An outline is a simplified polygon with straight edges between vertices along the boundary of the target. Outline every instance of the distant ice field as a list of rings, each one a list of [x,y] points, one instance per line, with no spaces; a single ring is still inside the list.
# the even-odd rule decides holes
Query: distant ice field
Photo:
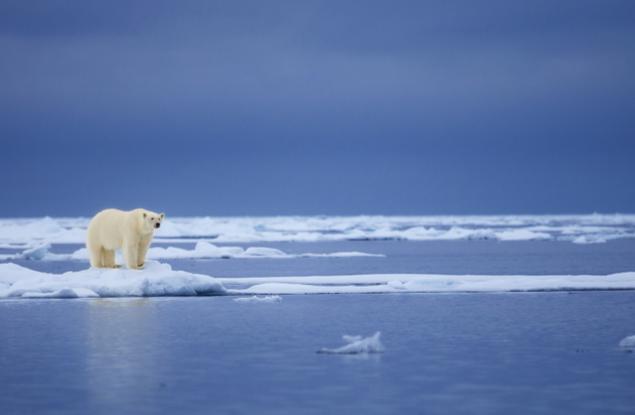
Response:
[[[241,243],[291,241],[297,242],[375,240],[408,240],[413,241],[440,240],[487,239],[503,241],[534,240],[560,240],[578,243],[601,243],[609,240],[635,237],[635,214],[591,214],[587,215],[518,215],[472,216],[354,216],[345,217],[325,216],[238,217],[168,217],[155,237],[166,242],[181,242],[192,239],[210,241],[216,243]],[[80,243],[84,241],[88,218],[44,218],[0,219],[0,247],[22,247],[39,242],[62,243]]]

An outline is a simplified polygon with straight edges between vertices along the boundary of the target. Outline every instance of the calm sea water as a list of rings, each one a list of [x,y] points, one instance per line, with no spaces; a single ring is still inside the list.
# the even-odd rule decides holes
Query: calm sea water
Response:
[[[222,413],[436,413],[635,413],[635,355],[618,350],[619,339],[635,333],[635,292],[596,292],[561,293],[337,295],[287,296],[275,304],[238,303],[228,297],[67,300],[0,300],[0,414]],[[290,252],[327,252],[355,250],[387,254],[386,258],[326,258],[170,261],[174,268],[221,276],[312,275],[411,272],[459,274],[599,274],[635,270],[635,241],[621,240],[598,245],[578,245],[562,242],[512,242],[472,241],[440,242],[361,242],[266,244]],[[360,356],[323,355],[315,353],[319,348],[340,346],[342,333],[368,335],[380,330],[386,350],[382,355]],[[24,262],[26,266],[54,272],[82,268],[86,265],[70,262]],[[78,248],[64,245],[57,252]]]

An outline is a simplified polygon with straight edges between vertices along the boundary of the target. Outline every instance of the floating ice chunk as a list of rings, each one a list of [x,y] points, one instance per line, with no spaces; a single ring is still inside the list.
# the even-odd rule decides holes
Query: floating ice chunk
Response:
[[[294,255],[290,255],[278,249],[266,247],[248,247],[239,257],[249,257],[256,258],[254,257],[270,258],[274,258],[291,257]]]
[[[323,257],[346,258],[353,257],[385,257],[385,254],[380,254],[368,253],[356,251],[342,251],[344,252],[322,253],[306,253],[298,255],[304,257],[314,257],[318,258]]]
[[[175,296],[187,296],[225,294],[225,290],[221,282],[210,276],[179,271],[175,271],[167,264],[149,261],[143,270],[113,269],[99,269],[91,268],[86,270],[61,274],[52,274],[35,271],[15,264],[0,264],[0,297],[44,297],[48,298],[105,297]]]
[[[385,350],[383,345],[380,340],[381,332],[377,332],[373,335],[365,338],[361,336],[354,336],[346,335],[342,336],[343,340],[347,344],[336,349],[324,348],[318,350],[318,353],[331,354],[352,354],[381,353]]]
[[[571,240],[574,244],[594,244],[605,243],[611,239],[617,239],[610,235],[594,234],[591,235],[581,235]]]
[[[254,295],[250,297],[241,297],[233,299],[235,302],[248,303],[274,303],[282,301],[282,297],[277,295],[261,296]]]
[[[551,235],[545,232],[537,232],[532,230],[526,229],[511,229],[507,230],[496,232],[495,236],[497,240],[504,241],[515,241],[538,240],[547,240],[552,239]]]
[[[33,260],[41,260],[45,258],[49,252],[51,245],[50,243],[44,243],[26,250],[21,253],[20,256],[22,259]]]
[[[246,294],[284,294],[355,294],[386,293],[395,292],[395,289],[384,284],[358,285],[320,285],[306,284],[280,283],[273,282],[269,283],[257,284],[244,289],[236,289],[230,290],[231,293],[243,295]],[[239,278],[235,278],[230,282],[236,283]]]
[[[549,291],[602,290],[635,290],[635,271],[609,275],[445,275],[423,274],[381,274],[322,276],[224,278],[219,280],[231,287],[230,292],[241,295],[250,294],[319,294],[394,293],[407,292],[420,293],[461,292],[526,292]]]
[[[153,259],[172,259],[195,258],[229,258],[244,255],[244,250],[239,247],[219,247],[206,241],[198,241],[193,250],[174,247],[169,247],[165,248],[161,247],[152,247],[148,252],[148,258]]]
[[[51,247],[51,243],[40,243],[35,246],[25,249],[21,253],[0,255],[0,260],[13,260],[17,259],[32,260],[37,260],[52,259],[53,255],[49,253]]]
[[[619,346],[621,348],[625,350],[630,352],[635,351],[635,335],[631,335],[631,336],[626,337],[620,341]]]
[[[355,252],[310,253],[294,254],[289,254],[279,249],[267,247],[249,247],[245,249],[240,247],[224,246],[217,246],[206,241],[199,241],[193,250],[189,250],[181,248],[171,247],[166,248],[156,247],[149,250],[148,257],[152,259],[198,258],[237,258],[241,259],[254,258],[281,258],[285,259],[303,257],[333,257],[337,258],[369,256],[367,257],[385,256],[380,254],[372,254],[361,252]]]

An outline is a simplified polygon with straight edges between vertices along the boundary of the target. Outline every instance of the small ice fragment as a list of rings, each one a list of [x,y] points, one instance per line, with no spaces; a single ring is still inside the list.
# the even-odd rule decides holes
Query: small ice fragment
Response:
[[[282,300],[281,296],[276,295],[260,296],[255,295],[250,297],[242,297],[233,299],[235,302],[254,303],[270,303],[281,302]]]
[[[289,257],[288,254],[278,249],[266,247],[249,247],[244,251],[243,256],[248,257],[259,257],[266,258]]]
[[[28,260],[41,260],[45,258],[48,253],[51,247],[51,243],[44,243],[28,249],[24,250],[19,256],[20,258]]]
[[[377,353],[381,353],[384,351],[384,347],[380,340],[381,332],[377,331],[374,335],[364,338],[361,336],[356,336],[346,335],[342,336],[343,339],[347,344],[341,347],[333,349],[327,348],[323,348],[317,351],[317,353],[330,354],[358,354]]]
[[[626,337],[620,341],[619,346],[621,348],[627,351],[631,352],[635,351],[635,335],[631,335],[631,336]]]

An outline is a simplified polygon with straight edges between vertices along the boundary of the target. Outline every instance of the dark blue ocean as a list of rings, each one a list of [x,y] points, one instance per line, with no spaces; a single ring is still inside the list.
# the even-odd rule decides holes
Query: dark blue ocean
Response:
[[[43,300],[0,300],[0,414],[177,414],[298,414],[403,413],[536,414],[540,413],[635,414],[635,355],[618,349],[619,340],[635,333],[635,291],[590,291],[567,293],[312,295],[285,296],[279,303],[239,303],[228,297]],[[279,248],[288,253],[354,251],[381,253],[387,257],[260,259],[168,260],[174,268],[222,277],[388,273],[410,273],[536,275],[547,274],[605,274],[635,270],[635,240],[626,239],[600,244],[584,245],[551,241],[498,242],[494,241],[412,242],[396,241],[258,244]],[[349,356],[316,354],[318,348],[342,346],[342,334],[369,335],[381,330],[385,353]],[[57,273],[86,267],[79,262],[14,261],[28,267]],[[72,252],[78,245],[54,246],[54,252]]]

